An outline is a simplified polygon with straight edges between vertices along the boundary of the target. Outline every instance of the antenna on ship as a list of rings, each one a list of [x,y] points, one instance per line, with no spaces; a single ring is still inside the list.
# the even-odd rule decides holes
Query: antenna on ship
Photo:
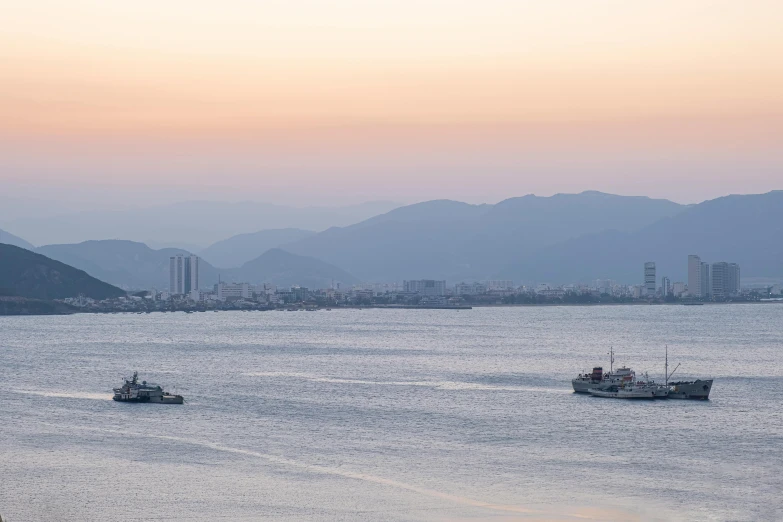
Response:
[[[613,347],[610,347],[610,373],[614,373],[613,372],[614,354]]]
[[[665,358],[665,384],[668,385],[668,345],[666,345]]]

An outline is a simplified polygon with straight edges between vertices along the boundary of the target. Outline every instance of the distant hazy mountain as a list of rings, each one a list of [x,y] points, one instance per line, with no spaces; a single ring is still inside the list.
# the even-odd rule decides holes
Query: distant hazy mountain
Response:
[[[496,275],[521,281],[586,282],[598,278],[611,278],[623,283],[641,284],[643,280],[643,262],[656,261],[657,279],[667,275],[672,281],[687,281],[687,255],[692,254],[700,255],[703,261],[709,263],[723,261],[740,263],[742,277],[783,277],[783,190],[757,195],[731,195],[695,205],[672,217],[659,220],[652,224],[631,232],[607,231],[583,236],[548,247],[510,263]]]
[[[190,201],[146,208],[126,209],[111,211],[88,211],[51,217],[17,219],[7,224],[15,231],[37,244],[66,243],[76,243],[88,240],[120,238],[138,241],[152,241],[162,244],[186,245],[191,244],[205,246],[238,234],[251,233],[263,229],[295,228],[320,231],[333,226],[347,226],[388,211],[400,205],[392,202],[381,201],[341,207],[308,207],[298,208],[255,202]]]
[[[199,254],[203,247],[194,244],[176,241],[157,241],[148,239],[137,242],[143,243],[153,250],[157,250],[171,248],[188,252],[195,254]]]
[[[0,288],[4,294],[37,299],[56,299],[83,295],[96,299],[125,295],[124,291],[89,275],[83,271],[63,263],[25,249],[6,244],[0,244]]]
[[[596,278],[609,278],[625,283],[642,282],[642,263],[655,260],[659,276],[684,281],[688,254],[699,254],[705,262],[727,261],[740,263],[743,277],[783,277],[783,190],[760,195],[730,196],[689,206],[641,197],[629,197],[590,192],[558,195],[546,198],[531,196],[509,199],[494,205],[473,205],[450,201],[434,201],[402,207],[344,228],[334,227],[316,234],[301,231],[272,230],[230,238],[202,251],[201,288],[210,288],[221,276],[224,281],[270,282],[283,286],[298,284],[314,287],[329,286],[333,280],[348,284],[358,281],[395,281],[418,278],[443,278],[449,281],[504,278],[522,282],[587,282]],[[185,252],[179,249],[154,250],[141,243],[109,240],[42,247],[37,251],[81,269],[98,278],[129,289],[168,288],[169,256]],[[233,264],[278,242],[283,249],[272,248],[237,268],[214,268],[207,256]],[[299,233],[303,238],[282,243]]]
[[[314,258],[292,254],[281,249],[276,248],[267,251],[259,257],[228,273],[233,280],[254,283],[268,282],[283,287],[294,285],[305,286],[309,288],[330,288],[333,282],[339,282],[346,286],[359,282],[354,276],[335,266]]]
[[[347,228],[357,229],[380,224],[393,222],[400,223],[419,223],[423,221],[447,223],[457,222],[462,223],[478,218],[492,209],[494,205],[486,204],[475,205],[457,201],[447,200],[432,200],[396,208],[388,212],[370,218]]]
[[[38,248],[38,252],[81,269],[98,278],[126,289],[141,289],[156,288],[167,291],[169,285],[169,260],[172,255],[189,253],[179,249],[167,249],[153,250],[143,243],[121,240],[100,240],[71,244],[48,245]],[[208,263],[201,261],[200,266],[200,278],[204,285],[211,285],[218,280],[218,271]]]
[[[169,264],[171,256],[188,253],[178,249],[153,250],[141,243],[121,240],[101,240],[73,244],[49,245],[39,248],[39,252],[86,271],[91,275],[126,289],[144,289],[155,288],[166,291],[169,287]],[[239,268],[229,269],[217,269],[202,258],[200,262],[200,289],[210,289],[220,279],[227,282],[247,282],[256,283],[267,282],[283,286],[295,284],[317,288],[330,286],[332,280],[350,284],[357,281],[355,277],[332,265],[313,258],[295,255],[278,249],[272,249]]]
[[[29,250],[34,250],[35,248],[33,245],[21,238],[10,233],[0,229],[0,244],[8,244],[13,245]]]
[[[508,266],[511,261],[530,255],[541,249],[575,237],[611,229],[633,231],[663,218],[676,215],[688,207],[665,200],[611,195],[597,192],[585,192],[580,194],[560,194],[550,197],[527,196],[505,200],[495,205],[471,205],[450,201],[434,201],[403,207],[348,227],[330,229],[286,246],[287,250],[300,254],[312,256],[340,266],[364,280],[387,281],[416,278],[475,279],[491,278]]]
[[[215,266],[224,267],[238,267],[251,260],[255,259],[268,250],[276,247],[312,236],[316,232],[291,228],[282,229],[264,230],[254,233],[240,234],[213,244],[199,252],[200,256]]]

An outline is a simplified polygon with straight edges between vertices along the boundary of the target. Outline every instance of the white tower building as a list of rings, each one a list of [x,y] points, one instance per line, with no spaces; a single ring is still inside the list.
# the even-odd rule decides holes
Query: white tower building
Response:
[[[179,253],[178,255],[170,257],[170,279],[169,290],[172,295],[183,295],[188,294],[193,290],[199,289],[199,260],[198,256],[192,255],[187,256]]]
[[[654,296],[656,293],[656,267],[654,262],[646,262],[644,265],[644,284],[645,294],[648,296]]]
[[[703,297],[702,290],[702,263],[700,257],[697,255],[688,255],[688,278],[687,282],[688,286],[688,292],[691,297]]]

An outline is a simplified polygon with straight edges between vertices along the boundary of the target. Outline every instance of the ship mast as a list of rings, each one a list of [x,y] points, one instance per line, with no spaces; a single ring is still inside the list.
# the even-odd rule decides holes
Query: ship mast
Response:
[[[613,372],[614,354],[613,347],[610,347],[610,373],[614,373]]]

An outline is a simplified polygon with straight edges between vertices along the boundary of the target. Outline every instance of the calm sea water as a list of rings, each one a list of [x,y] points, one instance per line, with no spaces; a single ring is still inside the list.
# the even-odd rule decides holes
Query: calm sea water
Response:
[[[783,520],[783,305],[728,305],[695,307],[657,306],[498,308],[463,311],[351,310],[309,312],[217,313],[0,318],[0,514],[9,521],[266,520]],[[667,343],[671,362],[682,363],[676,375],[716,378],[710,402],[604,400],[572,394],[569,381],[577,372],[608,361],[607,350],[614,345],[618,363],[661,377]],[[184,406],[123,404],[110,401],[111,389],[133,370],[186,396]]]

